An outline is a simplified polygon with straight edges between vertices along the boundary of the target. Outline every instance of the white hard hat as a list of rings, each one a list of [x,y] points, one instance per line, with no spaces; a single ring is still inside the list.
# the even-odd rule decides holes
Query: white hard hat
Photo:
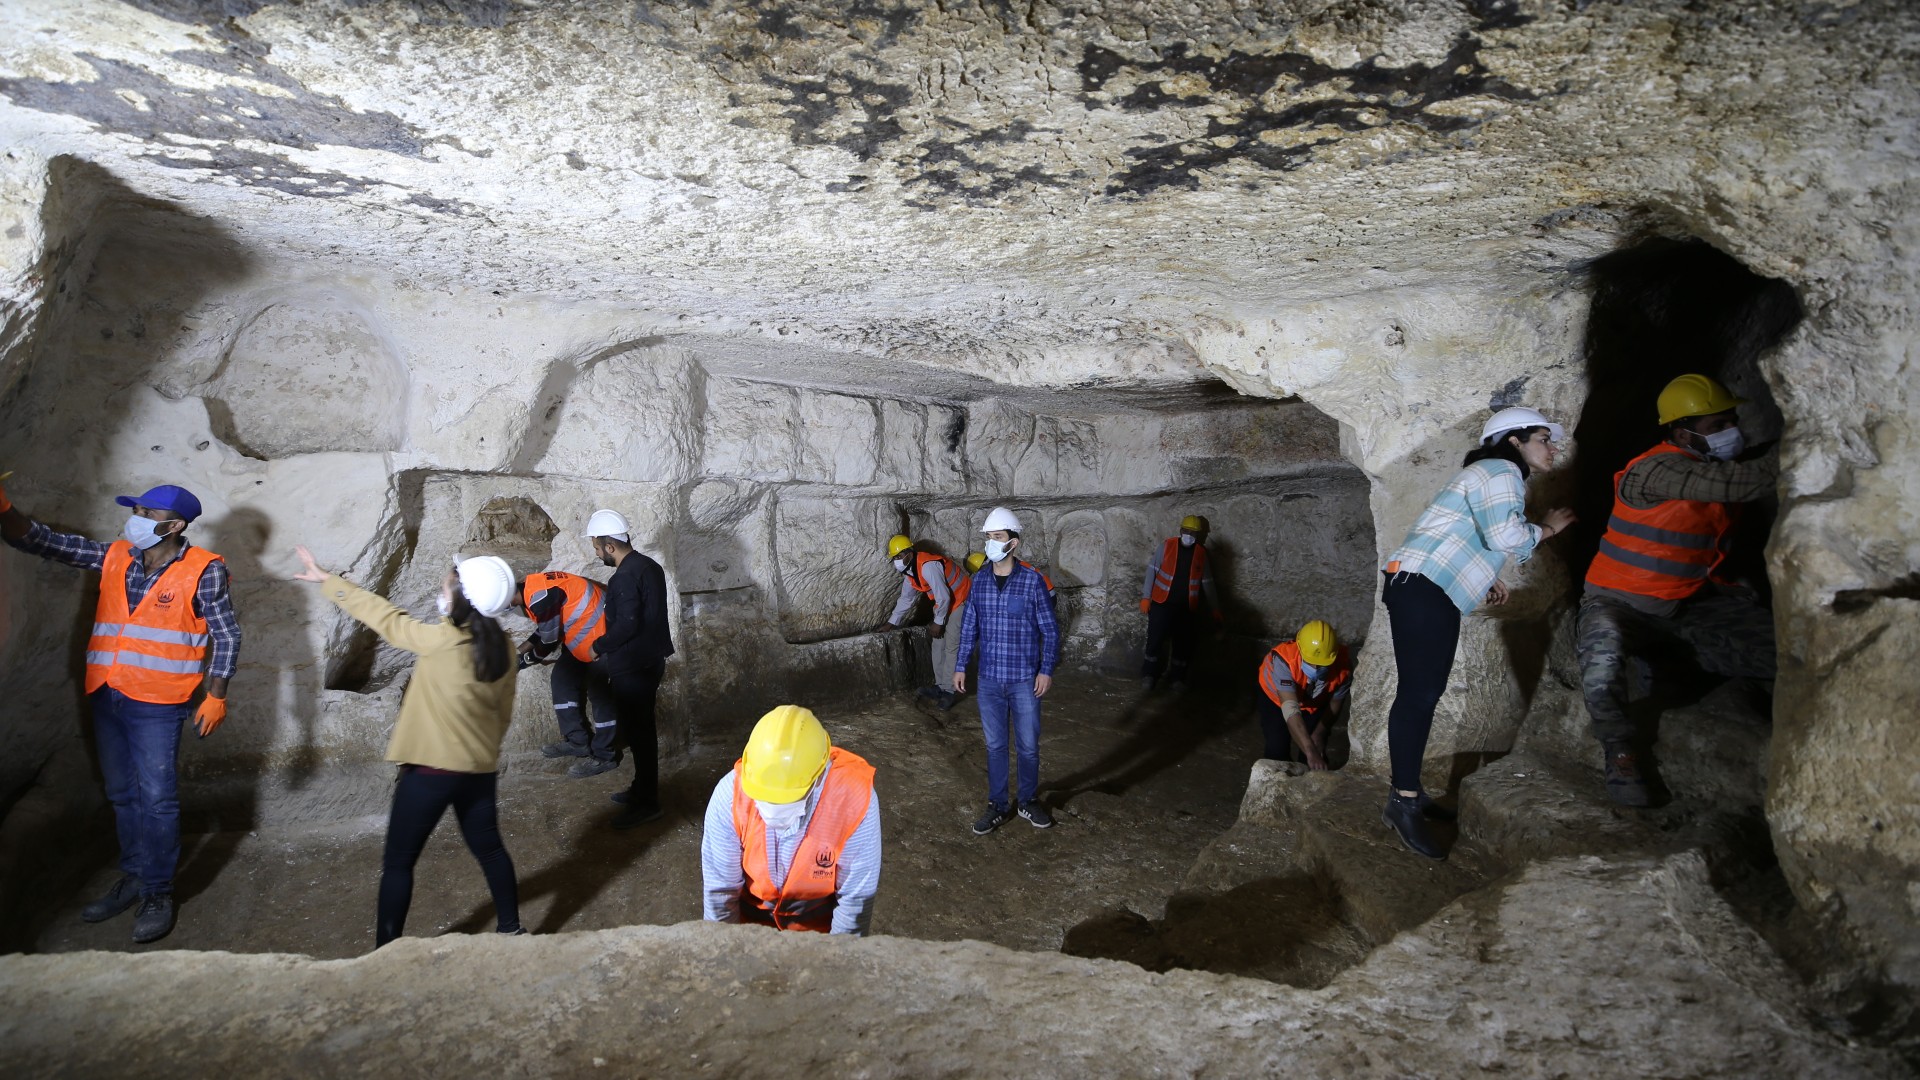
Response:
[[[515,588],[515,575],[506,561],[496,556],[483,556],[459,561],[455,567],[461,589],[469,603],[479,614],[495,619],[510,608]]]
[[[1502,434],[1513,430],[1535,427],[1547,427],[1551,440],[1558,442],[1564,440],[1564,430],[1562,426],[1547,419],[1542,413],[1528,407],[1509,407],[1496,412],[1483,426],[1480,441],[1481,445],[1489,445]]]
[[[584,535],[589,538],[610,537],[625,542],[630,542],[630,528],[626,518],[617,511],[609,509],[599,509],[591,515]]]
[[[1013,532],[1021,531],[1021,523],[1011,510],[1004,507],[995,507],[988,515],[982,528],[982,533],[989,533],[1002,530]]]

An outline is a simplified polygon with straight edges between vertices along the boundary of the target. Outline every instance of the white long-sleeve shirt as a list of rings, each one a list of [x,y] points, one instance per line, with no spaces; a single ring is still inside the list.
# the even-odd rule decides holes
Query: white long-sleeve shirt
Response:
[[[734,773],[730,768],[716,785],[706,811],[701,848],[704,887],[703,912],[706,921],[741,922],[739,906],[746,883],[743,861],[744,846],[733,822]],[[864,936],[870,928],[872,898],[877,889],[881,870],[882,840],[877,793],[872,793],[866,812],[840,853],[839,885],[830,933]],[[817,805],[826,778],[825,771],[807,797],[806,813],[799,826],[786,836],[769,830],[766,839],[769,874],[783,882]]]
[[[953,604],[943,571],[930,576],[926,582],[929,588],[928,595],[933,603],[933,624],[945,626]],[[909,575],[903,573],[899,596],[888,622],[896,626],[902,625],[911,614],[922,594],[915,588]]]

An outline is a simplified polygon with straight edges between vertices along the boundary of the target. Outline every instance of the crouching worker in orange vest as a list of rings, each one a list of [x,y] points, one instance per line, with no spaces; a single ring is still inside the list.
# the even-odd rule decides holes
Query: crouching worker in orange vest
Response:
[[[220,556],[188,544],[182,535],[202,511],[198,499],[180,486],[165,485],[115,501],[132,509],[120,539],[109,543],[55,531],[18,511],[0,488],[0,533],[10,546],[46,559],[101,573],[100,591],[86,655],[85,684],[93,715],[96,746],[107,798],[114,810],[119,842],[121,875],[107,893],[81,909],[82,920],[100,923],[139,903],[131,936],[137,944],[165,938],[175,924],[173,880],[180,852],[176,766],[183,723],[191,713],[199,736],[209,736],[225,719],[227,686],[235,671],[242,636],[232,605],[227,568]],[[206,695],[195,710],[188,704],[204,683]]]
[[[1339,644],[1329,623],[1316,619],[1302,626],[1295,639],[1282,642],[1269,651],[1259,670],[1259,718],[1265,741],[1264,758],[1275,760],[1303,760],[1314,770],[1326,770],[1325,745],[1334,718],[1344,710],[1350,688],[1352,665],[1348,650]],[[1302,757],[1293,756],[1295,746]]]
[[[881,868],[881,831],[873,768],[862,758],[832,745],[826,732],[810,709],[784,704],[763,715],[753,731],[742,756],[715,787],[706,813],[701,849],[706,921],[759,923],[785,929],[865,936]]]
[[[608,678],[590,666],[596,658],[592,646],[606,631],[605,589],[593,580],[567,572],[547,571],[526,576],[513,606],[536,623],[536,631],[518,647],[521,670],[536,663],[552,663],[550,679],[551,697],[562,739],[541,748],[546,758],[580,757],[568,770],[569,777],[586,778],[618,768],[619,758],[614,746],[617,722],[616,707]]]
[[[1777,654],[1772,616],[1751,589],[1729,580],[1721,573],[1740,503],[1758,500],[1773,492],[1778,474],[1777,452],[1739,462],[1745,445],[1734,410],[1745,402],[1705,375],[1691,374],[1676,378],[1663,389],[1656,404],[1666,439],[1631,461],[1614,477],[1614,506],[1598,551],[1588,570],[1578,621],[1577,651],[1582,670],[1582,687],[1594,733],[1602,745],[1607,793],[1616,804],[1648,806],[1652,800],[1635,751],[1638,733],[1628,712],[1630,660],[1651,655],[1690,660],[1711,674],[1772,680]]]

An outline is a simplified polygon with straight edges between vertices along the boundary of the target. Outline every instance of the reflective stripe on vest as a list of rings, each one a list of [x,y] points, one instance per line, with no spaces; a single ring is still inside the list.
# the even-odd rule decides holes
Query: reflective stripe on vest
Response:
[[[782,883],[771,882],[764,824],[752,799],[746,796],[740,783],[741,762],[734,766],[733,824],[742,845],[742,865],[747,892],[781,929],[829,932],[838,885],[840,853],[862,821],[872,798],[874,768],[860,757],[837,747],[830,749],[830,762],[819,797]]]
[[[1348,652],[1344,645],[1338,648],[1334,662],[1325,672],[1325,686],[1322,697],[1307,700],[1300,689],[1311,682],[1306,677],[1296,641],[1289,640],[1279,644],[1269,651],[1260,668],[1259,676],[1260,686],[1274,706],[1282,706],[1282,687],[1276,664],[1284,664],[1293,684],[1298,705],[1303,712],[1315,712],[1350,680],[1352,669]]]
[[[1170,594],[1176,570],[1180,544],[1176,536],[1165,541],[1161,558],[1156,570],[1151,598],[1154,602],[1165,603]],[[1201,588],[1206,562],[1205,545],[1195,542],[1193,549],[1188,578],[1188,604],[1191,609],[1198,609],[1201,597]]]
[[[126,575],[136,551],[123,539],[112,544],[103,560],[100,595],[86,653],[86,692],[109,686],[135,700],[159,704],[184,704],[199,687],[210,640],[207,624],[194,610],[194,599],[203,571],[220,556],[191,545],[153,581],[137,608],[129,612]]]
[[[559,590],[564,598],[562,609],[562,639],[569,652],[582,662],[592,663],[596,658],[590,646],[605,632],[605,611],[604,588],[598,583],[582,576],[556,571],[549,571],[529,576],[523,584],[522,602],[529,610],[539,594],[550,588]]]
[[[1585,580],[1599,587],[1661,599],[1683,599],[1699,591],[1725,558],[1724,545],[1734,522],[1734,508],[1726,504],[1685,500],[1667,500],[1646,511],[1629,506],[1619,498],[1620,485],[1629,471],[1642,462],[1661,454],[1688,453],[1669,443],[1662,443],[1628,462],[1614,477],[1615,501],[1608,525]]]

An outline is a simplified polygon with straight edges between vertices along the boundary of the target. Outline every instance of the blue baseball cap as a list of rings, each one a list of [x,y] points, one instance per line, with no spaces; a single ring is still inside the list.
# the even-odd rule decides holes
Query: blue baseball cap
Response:
[[[152,488],[138,496],[117,496],[115,502],[123,507],[143,507],[172,511],[188,522],[195,520],[202,512],[201,503],[192,493],[181,487],[173,485],[160,485]]]

